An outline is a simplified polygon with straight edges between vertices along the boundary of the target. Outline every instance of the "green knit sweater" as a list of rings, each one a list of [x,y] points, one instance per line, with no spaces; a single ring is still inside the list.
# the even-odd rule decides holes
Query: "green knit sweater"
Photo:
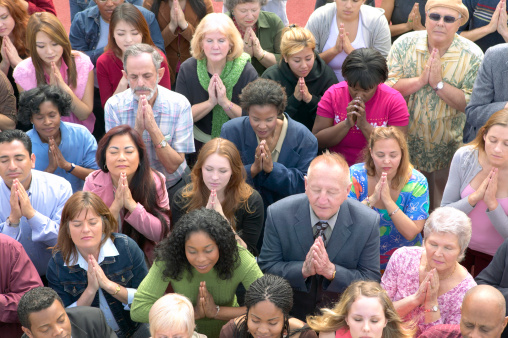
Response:
[[[234,270],[232,278],[228,280],[221,280],[214,269],[205,274],[201,274],[193,267],[193,276],[189,281],[188,277],[189,273],[185,271],[183,277],[180,281],[164,278],[163,273],[165,263],[158,261],[154,263],[149,272],[138,288],[131,306],[131,318],[137,322],[148,322],[148,316],[151,306],[161,297],[162,297],[170,282],[175,292],[184,295],[189,298],[193,305],[196,305],[200,282],[205,280],[207,288],[217,305],[229,307],[237,307],[238,305],[235,294],[236,289],[241,282],[247,290],[251,283],[263,275],[257,264],[253,255],[248,251],[239,247],[240,261],[238,268]],[[196,320],[196,331],[206,335],[210,338],[219,337],[220,330],[227,321],[223,321],[205,318]]]

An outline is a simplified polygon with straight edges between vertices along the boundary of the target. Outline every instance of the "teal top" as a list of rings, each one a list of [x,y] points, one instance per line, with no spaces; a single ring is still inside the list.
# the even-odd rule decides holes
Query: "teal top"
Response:
[[[156,261],[150,269],[148,274],[139,286],[135,295],[134,300],[131,306],[131,317],[134,321],[141,322],[148,322],[148,315],[152,306],[159,298],[163,296],[169,284],[171,284],[175,293],[178,293],[188,297],[195,307],[197,300],[200,282],[205,280],[207,289],[212,296],[216,305],[228,307],[238,307],[235,291],[241,282],[247,290],[251,283],[260,278],[263,274],[259,268],[253,255],[247,250],[239,246],[239,252],[240,258],[238,267],[233,272],[232,279],[224,280],[220,279],[214,269],[205,274],[201,274],[194,268],[192,268],[193,275],[189,280],[189,272],[185,270],[182,279],[178,281],[164,277],[163,272],[165,268],[165,263],[161,261]],[[196,331],[211,337],[219,337],[220,331],[222,327],[227,321],[204,318],[196,321]]]

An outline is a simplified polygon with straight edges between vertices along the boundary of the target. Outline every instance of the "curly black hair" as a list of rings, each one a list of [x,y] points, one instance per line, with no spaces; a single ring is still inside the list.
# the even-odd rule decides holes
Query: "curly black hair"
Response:
[[[185,268],[189,273],[189,281],[192,277],[192,267],[187,258],[185,252],[185,244],[192,233],[199,232],[205,232],[217,244],[219,251],[219,258],[214,267],[220,279],[225,280],[232,278],[233,271],[238,267],[240,260],[239,255],[239,251],[233,230],[225,218],[216,211],[204,208],[191,211],[179,219],[170,235],[159,243],[155,250],[157,260],[165,262],[164,276],[178,281],[182,279]]]
[[[279,83],[269,79],[259,78],[244,87],[239,97],[240,99],[240,105],[242,109],[248,112],[250,107],[254,105],[264,106],[267,105],[273,105],[277,110],[278,118],[281,118],[285,110],[287,102],[287,96],[285,90]]]
[[[66,116],[70,115],[72,100],[71,96],[57,86],[46,85],[42,85],[21,93],[19,99],[18,120],[24,124],[31,124],[31,118],[34,114],[38,114],[40,112],[39,108],[42,103],[48,101],[52,102],[57,108],[61,116]]]

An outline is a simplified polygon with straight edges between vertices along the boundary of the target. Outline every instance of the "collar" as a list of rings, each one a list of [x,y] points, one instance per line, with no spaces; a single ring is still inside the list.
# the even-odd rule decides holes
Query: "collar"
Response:
[[[313,210],[311,205],[309,203],[310,215],[311,223],[311,227],[312,227],[317,223],[320,221],[326,221],[331,229],[333,230],[337,220],[339,211],[340,211],[340,206],[339,209],[330,219],[326,220],[322,220],[318,218]]]
[[[68,136],[69,132],[69,131],[64,121],[61,121],[59,127],[61,135],[61,139],[60,143],[61,145]],[[40,136],[35,128],[33,128],[34,133],[31,136],[32,143],[37,143],[41,144],[44,143],[40,138]]]
[[[288,125],[288,121],[285,115],[283,113],[283,123],[280,135],[276,145],[274,151],[276,151],[280,154],[282,146],[284,142],[285,138],[287,134]]]
[[[106,257],[112,257],[119,256],[119,253],[111,238],[108,238],[102,246],[100,250],[98,259],[97,263],[100,264],[103,262]],[[88,269],[88,264],[86,259],[77,251],[78,256],[77,261],[74,265],[79,265],[83,269],[87,271]],[[76,262],[76,256],[72,255],[69,260],[69,262]],[[64,266],[69,266],[65,263],[64,261]]]
[[[268,17],[266,14],[266,12],[261,10],[256,24],[258,28],[271,28],[269,23],[268,21]]]
[[[100,16],[100,12],[98,7],[97,5],[87,9],[88,11],[88,16],[89,18],[98,19]]]
[[[460,39],[456,32],[454,38],[449,47],[445,53],[441,58],[459,58],[461,51],[459,45]],[[417,53],[426,54],[430,54],[428,47],[428,33],[425,31],[417,40],[415,45],[415,49]]]

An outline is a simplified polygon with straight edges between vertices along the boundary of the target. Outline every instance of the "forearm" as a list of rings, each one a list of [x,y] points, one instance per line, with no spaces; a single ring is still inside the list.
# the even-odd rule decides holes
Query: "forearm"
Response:
[[[15,129],[16,125],[16,123],[11,119],[5,115],[3,115],[0,111],[0,130],[10,130]]]
[[[403,24],[390,25],[390,32],[392,37],[401,35],[412,30],[412,27],[407,23],[401,23]]]
[[[74,169],[72,170],[71,174],[80,179],[84,181],[88,175],[94,171],[94,169],[85,168],[80,166],[76,165]],[[70,168],[69,169],[70,171]]]
[[[422,230],[423,226],[419,226],[404,213],[403,210],[399,210],[394,214],[390,216],[390,217],[399,233],[408,241],[413,240]],[[393,201],[386,206],[386,209],[389,215],[399,207]]]
[[[93,110],[93,104],[87,104],[77,97],[73,92],[69,92],[71,95],[72,100],[71,109],[74,114],[80,121],[84,121],[85,120],[89,117]]]
[[[241,107],[235,104],[231,101],[228,100],[222,105],[221,106],[230,119],[237,118],[235,117],[239,117],[242,115],[242,111]]]
[[[193,121],[194,123],[200,120],[209,113],[211,112],[215,105],[209,100],[202,102],[191,106]]]
[[[447,83],[444,83],[444,87],[436,92],[439,97],[448,105],[453,108],[461,112],[465,112],[466,104],[465,96],[463,91]]]
[[[77,300],[76,305],[79,306],[90,306],[92,303],[95,297],[96,293],[96,291],[92,290],[91,289],[87,287],[79,299]]]
[[[275,64],[276,62],[276,58],[274,54],[269,52],[266,52],[265,56],[263,58],[263,54],[256,56],[256,58],[263,66],[267,68]]]
[[[473,42],[491,33],[490,28],[488,25],[487,26],[483,26],[478,28],[466,31],[462,31],[459,35],[468,39]]]
[[[248,311],[246,307],[223,307],[221,306],[219,311],[214,319],[219,320],[228,321],[231,319],[235,318],[244,314]]]
[[[183,162],[184,160],[183,156],[176,152],[168,143],[167,146],[163,148],[155,148],[157,157],[164,167],[170,174],[175,172]],[[159,144],[165,138],[161,131],[157,128],[154,130],[148,130],[153,143],[155,145]]]
[[[347,120],[345,120],[331,127],[326,128],[316,133],[315,135],[318,141],[319,148],[323,148],[332,147],[336,145],[343,140],[343,139],[347,134],[351,128]]]
[[[128,304],[128,292],[127,288],[124,287],[112,282],[108,285],[102,288],[104,292],[106,292],[119,301],[124,304]],[[117,286],[119,285],[120,289],[117,293]]]
[[[369,140],[371,134],[374,129],[374,127],[369,123],[365,120],[364,123],[360,124],[357,123],[358,128],[360,129],[362,133],[366,140]]]
[[[320,57],[328,64],[332,59],[336,57],[339,53],[334,47],[331,48],[319,54]]]
[[[397,312],[401,318],[403,318],[412,311],[418,306],[420,305],[414,295],[412,295],[397,301],[393,302],[394,307]]]
[[[129,222],[137,231],[148,239],[154,242],[157,242],[161,240],[162,230],[162,224],[160,220],[155,216],[146,211],[146,210],[140,203],[136,203],[136,207],[125,217],[125,221]],[[166,216],[167,223],[169,224],[169,220]]]
[[[423,88],[424,84],[422,84],[419,77],[415,77],[413,78],[402,78],[397,81],[393,86],[393,89],[395,89],[401,93],[404,97],[408,96],[416,92],[422,88]]]

